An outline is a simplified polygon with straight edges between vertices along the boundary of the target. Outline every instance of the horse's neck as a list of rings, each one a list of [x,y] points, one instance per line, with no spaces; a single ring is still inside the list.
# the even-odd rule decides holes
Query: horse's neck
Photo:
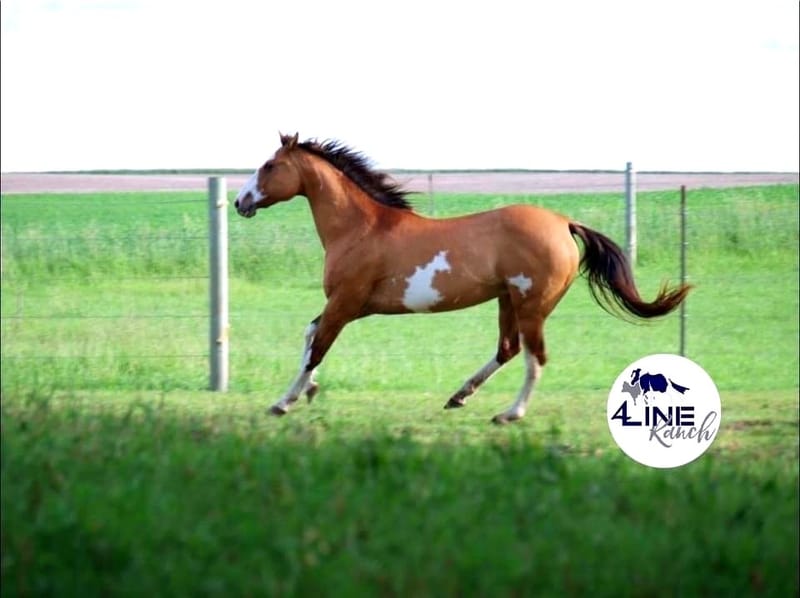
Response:
[[[374,224],[376,210],[384,207],[375,204],[361,189],[340,172],[327,164],[323,163],[305,171],[303,177],[305,194],[309,202],[317,231],[323,245],[326,249],[332,244],[355,234],[361,237],[360,231]]]

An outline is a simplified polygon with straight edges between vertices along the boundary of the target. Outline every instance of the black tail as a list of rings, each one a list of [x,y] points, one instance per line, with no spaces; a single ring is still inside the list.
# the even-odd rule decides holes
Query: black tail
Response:
[[[585,274],[593,297],[597,303],[607,311],[615,315],[621,315],[621,310],[639,318],[652,318],[670,313],[684,300],[691,288],[688,284],[671,289],[664,285],[653,302],[646,302],[640,296],[635,284],[629,262],[620,247],[607,237],[582,225],[572,222],[569,226],[570,233],[581,239],[584,245],[584,252],[580,262],[580,272]]]

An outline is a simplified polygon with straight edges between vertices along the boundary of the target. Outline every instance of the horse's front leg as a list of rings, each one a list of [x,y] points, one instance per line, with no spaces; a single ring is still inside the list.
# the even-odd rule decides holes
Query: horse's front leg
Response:
[[[306,366],[310,352],[312,343],[318,327],[321,316],[319,316],[310,322],[305,331],[304,336],[305,341],[301,359],[300,370],[295,380],[289,389],[278,403],[272,407],[271,412],[277,415],[283,415],[288,411],[288,407],[291,403],[295,402],[301,393],[305,392],[309,403],[319,390],[319,385],[315,382],[316,368],[306,371]]]
[[[312,320],[306,329],[305,334],[305,343],[303,351],[303,360],[310,348],[321,318],[321,315]],[[302,392],[304,392],[309,403],[311,402],[319,390],[319,385],[314,379],[318,370],[315,367],[311,372],[305,387]],[[303,362],[301,359],[301,373]]]
[[[317,367],[344,326],[353,319],[348,311],[338,310],[329,303],[323,314],[311,322],[305,331],[305,344],[299,372],[297,376],[282,398],[269,409],[270,413],[278,416],[287,414],[292,403],[296,402],[304,391],[310,403],[319,388],[314,379]]]

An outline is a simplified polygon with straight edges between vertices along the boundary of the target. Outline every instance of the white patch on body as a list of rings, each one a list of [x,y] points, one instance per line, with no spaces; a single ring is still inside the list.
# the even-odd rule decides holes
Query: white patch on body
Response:
[[[248,193],[252,195],[252,202],[256,203],[264,198],[258,187],[258,168],[245,183],[240,190],[235,200],[240,201],[247,197]]]
[[[438,272],[451,272],[451,267],[446,258],[447,251],[443,250],[438,253],[431,261],[423,266],[418,266],[412,276],[406,278],[407,285],[403,298],[403,304],[407,309],[417,312],[425,312],[442,300],[442,296],[433,286],[433,279]]]
[[[523,274],[521,273],[513,277],[509,277],[507,280],[508,283],[516,287],[524,298],[527,292],[532,286],[532,280]]]

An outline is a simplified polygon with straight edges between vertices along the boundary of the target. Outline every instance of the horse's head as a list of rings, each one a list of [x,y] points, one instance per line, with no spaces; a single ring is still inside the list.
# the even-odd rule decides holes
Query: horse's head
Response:
[[[290,199],[300,193],[302,185],[300,174],[295,162],[292,158],[292,152],[298,144],[298,134],[293,136],[281,135],[281,146],[272,157],[259,168],[255,172],[240,190],[234,204],[239,214],[247,218],[253,217],[258,209],[268,207],[276,203]]]

